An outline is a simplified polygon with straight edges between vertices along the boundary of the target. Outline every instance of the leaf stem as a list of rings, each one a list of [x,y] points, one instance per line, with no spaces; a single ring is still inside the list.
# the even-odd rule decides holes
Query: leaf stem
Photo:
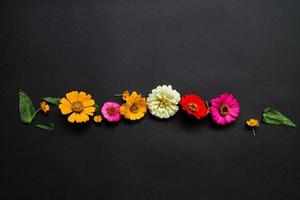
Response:
[[[40,108],[36,110],[32,116],[30,123],[31,123],[35,116],[41,109],[42,108]]]
[[[255,129],[252,127],[253,136],[256,136]]]
[[[207,107],[207,113],[210,113],[210,109],[208,101],[205,101],[205,103]]]

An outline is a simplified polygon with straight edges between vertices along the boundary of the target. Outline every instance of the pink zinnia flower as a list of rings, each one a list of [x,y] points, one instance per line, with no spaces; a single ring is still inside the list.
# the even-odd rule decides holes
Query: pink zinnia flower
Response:
[[[118,103],[112,102],[108,102],[104,103],[104,104],[101,109],[101,112],[104,118],[111,122],[115,122],[119,121],[121,116],[120,109],[120,105]]]
[[[235,99],[233,95],[228,93],[223,93],[225,94],[222,94],[218,97],[211,100],[211,105],[210,110],[212,117],[212,118],[216,123],[220,125],[224,125],[232,123],[237,120],[238,117],[240,112],[240,107],[238,102],[237,99]]]

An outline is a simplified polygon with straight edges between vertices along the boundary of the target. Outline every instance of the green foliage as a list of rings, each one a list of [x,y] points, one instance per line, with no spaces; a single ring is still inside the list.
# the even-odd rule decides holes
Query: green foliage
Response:
[[[24,91],[20,90],[19,93],[19,107],[20,117],[22,122],[28,124],[30,124],[34,117],[36,113],[33,105],[31,100],[28,96]]]
[[[267,124],[284,125],[293,127],[297,127],[296,126],[293,122],[278,111],[274,109],[270,108],[265,108],[262,115],[263,117],[263,122]]]

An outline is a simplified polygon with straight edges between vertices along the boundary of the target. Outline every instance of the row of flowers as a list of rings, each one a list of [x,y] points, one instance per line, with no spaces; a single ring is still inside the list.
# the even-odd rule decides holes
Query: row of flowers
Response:
[[[135,91],[130,92],[125,90],[121,96],[124,101],[121,105],[116,102],[105,102],[100,109],[101,114],[95,113],[96,111],[95,102],[90,95],[83,92],[73,91],[68,93],[60,100],[59,109],[63,115],[68,115],[68,121],[72,123],[83,123],[89,121],[90,116],[94,116],[94,122],[101,122],[102,117],[111,122],[118,122],[122,115],[125,119],[134,121],[142,119],[148,110],[153,116],[163,119],[172,118],[179,109],[178,103],[186,113],[193,116],[198,119],[204,118],[211,112],[212,119],[219,125],[224,125],[232,123],[237,120],[240,112],[240,107],[238,101],[232,94],[224,93],[210,101],[211,105],[210,108],[201,97],[195,94],[188,94],[182,97],[180,95],[177,91],[173,89],[171,85],[162,85],[152,90],[147,99]],[[42,102],[43,106],[46,102]]]
[[[217,125],[224,126],[233,123],[238,119],[240,112],[240,106],[238,101],[233,94],[228,93],[224,93],[210,100],[209,104],[196,94],[187,94],[182,96],[170,85],[163,85],[157,87],[151,91],[147,98],[135,91],[125,91],[121,94],[115,95],[122,97],[124,103],[120,104],[112,101],[105,102],[100,108],[90,94],[82,91],[73,91],[66,93],[65,97],[61,98],[44,97],[40,104],[40,108],[35,112],[34,108],[29,109],[32,116],[25,120],[22,120],[22,114],[29,112],[25,109],[32,103],[28,96],[22,90],[19,96],[20,100],[19,108],[22,122],[31,122],[35,114],[40,110],[46,113],[50,111],[50,103],[58,106],[62,114],[67,116],[67,120],[71,123],[85,123],[91,119],[98,124],[104,119],[113,123],[117,122],[123,117],[128,120],[134,121],[142,119],[148,111],[154,116],[161,119],[166,119],[172,117],[181,108],[185,113],[194,117],[200,120],[210,115],[212,119]],[[296,127],[294,123],[277,111],[268,107],[264,112],[263,116],[264,122],[272,124],[282,124]],[[260,124],[258,119],[251,118],[245,122],[253,130],[253,134],[255,134],[254,128]],[[37,127],[44,128],[48,126],[43,124]]]

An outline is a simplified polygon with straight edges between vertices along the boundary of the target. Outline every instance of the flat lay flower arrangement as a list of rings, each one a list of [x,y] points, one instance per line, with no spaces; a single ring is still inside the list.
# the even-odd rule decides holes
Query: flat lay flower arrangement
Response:
[[[35,123],[34,119],[37,113],[42,112],[46,114],[51,111],[53,107],[58,107],[62,115],[69,123],[81,124],[92,120],[96,123],[100,123],[104,120],[110,123],[116,123],[123,118],[126,120],[134,121],[141,120],[146,114],[148,110],[152,115],[161,120],[173,117],[180,109],[188,115],[192,116],[197,120],[203,120],[209,116],[215,124],[219,126],[225,126],[234,123],[238,119],[240,112],[240,106],[236,97],[230,93],[224,93],[212,99],[208,102],[203,100],[198,94],[188,94],[182,95],[170,85],[161,85],[153,89],[147,98],[135,91],[125,91],[121,94],[114,95],[122,97],[123,102],[122,104],[112,101],[106,102],[101,106],[97,104],[90,94],[82,91],[71,91],[66,93],[64,97],[58,98],[48,97],[44,97],[41,101],[38,109],[35,109],[29,96],[22,90],[19,91],[19,105],[20,119],[24,124],[33,125],[39,128],[53,131],[56,126],[52,123]],[[296,128],[296,126],[291,120],[278,111],[272,108],[265,108],[262,113],[262,120],[255,118],[250,118],[244,123],[252,132],[254,137],[256,134],[254,130],[262,124],[284,125]]]

